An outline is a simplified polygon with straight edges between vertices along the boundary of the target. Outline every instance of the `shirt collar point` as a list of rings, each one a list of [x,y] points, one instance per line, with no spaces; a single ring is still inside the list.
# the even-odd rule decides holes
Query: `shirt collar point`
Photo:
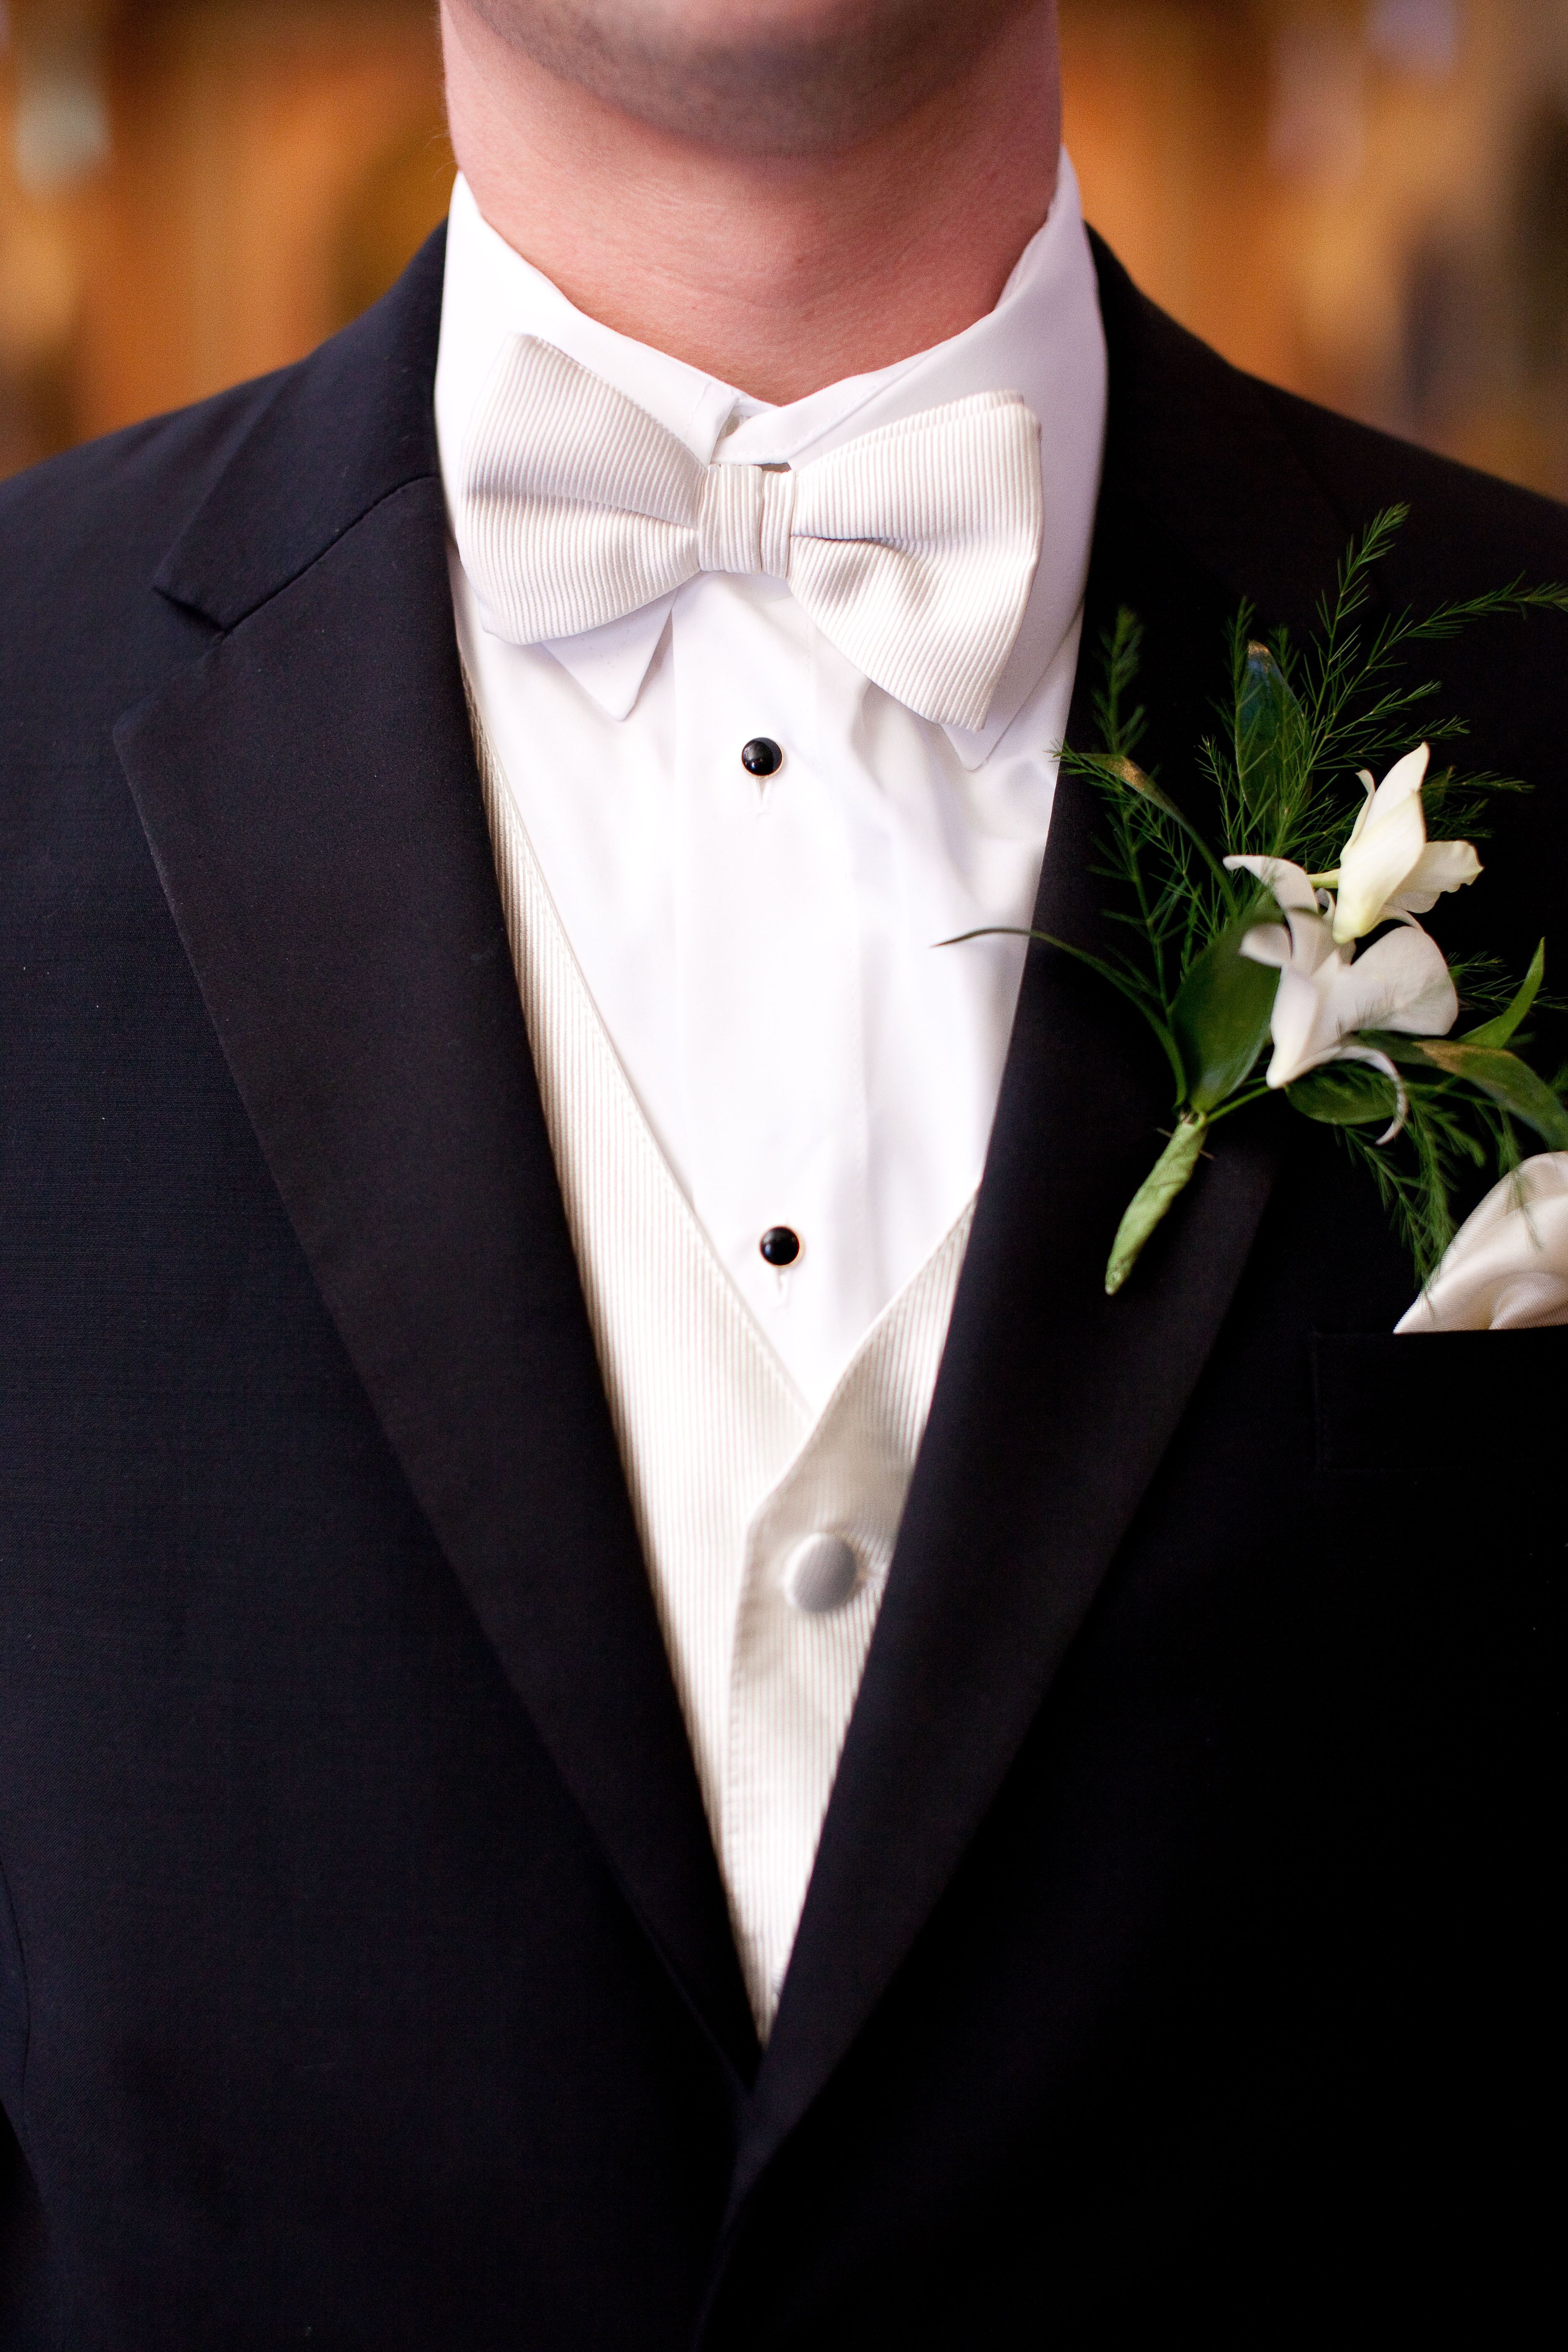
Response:
[[[626,719],[635,707],[656,653],[673,599],[668,595],[622,618],[564,639],[542,642],[542,649],[551,655],[606,718],[618,721]]]
[[[979,730],[964,729],[957,725],[943,723],[942,730],[955,755],[967,772],[973,772],[984,763],[1005,730],[1005,725],[995,725],[988,719],[986,725]]]
[[[971,730],[944,722],[942,730],[956,757],[966,771],[973,773],[988,761],[1029,703],[1051,667],[1051,660],[1039,658],[1037,648],[1019,646],[1018,654],[1008,664],[981,728]]]

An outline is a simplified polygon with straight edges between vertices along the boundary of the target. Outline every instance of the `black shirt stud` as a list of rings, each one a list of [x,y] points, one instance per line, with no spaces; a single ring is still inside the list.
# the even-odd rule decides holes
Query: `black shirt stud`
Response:
[[[769,1265],[782,1270],[793,1265],[801,1255],[802,1244],[796,1233],[787,1226],[779,1225],[767,1230],[762,1237],[759,1246],[763,1258]]]
[[[742,749],[741,757],[742,766],[751,774],[757,777],[770,777],[782,766],[784,754],[777,742],[769,738],[759,737],[748,740]]]

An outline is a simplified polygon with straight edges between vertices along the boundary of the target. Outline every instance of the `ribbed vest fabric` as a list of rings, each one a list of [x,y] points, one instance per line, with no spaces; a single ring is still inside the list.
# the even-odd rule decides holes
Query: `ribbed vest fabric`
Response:
[[[470,712],[507,928],[548,1129],[617,1440],[759,2032],[765,2041],[773,2018],[929,1408],[973,1216],[973,1199],[924,1265],[876,1320],[816,1420],[731,1281],[657,1143],[595,1008],[470,695]],[[798,1543],[816,1533],[847,1539],[858,1561],[858,1583],[840,1607],[814,1612],[794,1606],[784,1589],[784,1568]]]

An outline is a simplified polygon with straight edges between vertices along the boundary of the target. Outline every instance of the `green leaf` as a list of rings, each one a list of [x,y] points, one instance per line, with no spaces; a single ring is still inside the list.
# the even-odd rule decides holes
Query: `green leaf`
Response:
[[[1191,1179],[1200,1156],[1206,1123],[1203,1118],[1184,1118],[1121,1219],[1104,1276],[1106,1295],[1114,1296],[1127,1280],[1146,1242]]]
[[[1475,1047],[1500,1048],[1506,1046],[1531,1009],[1543,981],[1545,943],[1543,938],[1540,942],[1524,982],[1505,1012],[1466,1034],[1459,1042]]]
[[[1273,650],[1264,643],[1249,641],[1237,681],[1236,703],[1236,758],[1243,807],[1249,820],[1249,829],[1264,827],[1263,848],[1278,855],[1279,825],[1296,807],[1305,778],[1309,750],[1307,724],[1303,711]]]
[[[1248,643],[1237,698],[1237,723],[1244,743],[1261,753],[1273,750],[1289,727],[1290,712],[1299,709],[1280,665],[1270,646],[1255,639]]]
[[[1182,814],[1154,782],[1127,754],[1104,751],[1079,755],[1078,765],[1106,783],[1123,787],[1150,801],[1168,814],[1180,820]]]
[[[1226,927],[1189,968],[1172,1008],[1171,1026],[1181,1057],[1188,1102],[1198,1112],[1211,1111],[1248,1077],[1267,1040],[1279,977],[1277,969],[1256,962],[1239,953],[1241,941],[1255,925],[1256,917],[1240,919]]]
[[[1511,1115],[1519,1118],[1539,1133],[1551,1150],[1568,1150],[1568,1113],[1555,1093],[1517,1055],[1461,1041],[1430,1039],[1420,1041],[1421,1056],[1426,1063],[1479,1089]]]
[[[1363,1064],[1343,1061],[1315,1069],[1285,1088],[1286,1096],[1292,1107],[1316,1121],[1344,1128],[1378,1123],[1386,1126],[1395,1115],[1397,1099],[1394,1088],[1385,1076]]]

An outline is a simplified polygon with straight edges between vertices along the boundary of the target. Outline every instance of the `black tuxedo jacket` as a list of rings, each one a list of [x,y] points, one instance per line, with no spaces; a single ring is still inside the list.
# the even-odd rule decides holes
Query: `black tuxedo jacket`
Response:
[[[26,2347],[604,2352],[1180,2339],[1277,2342],[1477,2314],[1505,2342],[1545,2223],[1530,2136],[1542,2095],[1542,1599],[1564,1543],[1555,1452],[1568,1333],[1395,1340],[1413,1281],[1364,1176],[1282,1103],[1234,1121],[1121,1297],[1102,1297],[1108,1241],[1170,1118],[1164,1065],[1116,997],[1055,953],[1031,955],[952,1336],[771,2046],[759,2054],[586,1325],[510,968],[455,655],[431,406],[443,255],[437,239],[383,305],[300,367],[50,464],[0,492],[0,2074],[5,2339]],[[1151,308],[1100,253],[1112,408],[1086,647],[1122,602],[1145,617],[1152,758],[1184,793],[1237,598],[1300,625],[1352,528],[1394,497],[1414,510],[1384,585],[1395,603],[1568,572],[1564,512],[1356,428],[1238,375]],[[1531,778],[1440,934],[1525,961],[1542,929],[1564,948],[1563,624],[1490,625],[1443,652],[1477,762]],[[1041,926],[1090,939],[1101,893],[1085,793],[1063,783],[1042,881]]]

